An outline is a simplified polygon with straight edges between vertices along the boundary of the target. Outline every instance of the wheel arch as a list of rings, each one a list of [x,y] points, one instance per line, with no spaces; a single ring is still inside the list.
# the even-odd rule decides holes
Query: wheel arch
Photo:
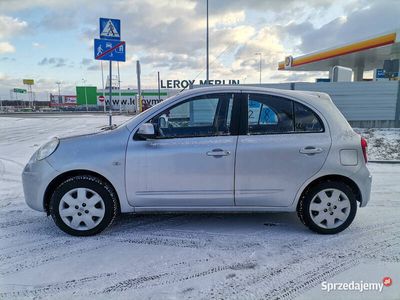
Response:
[[[54,178],[47,186],[43,198],[43,206],[48,216],[50,213],[49,206],[52,195],[57,186],[58,186],[64,181],[68,178],[75,176],[84,175],[88,175],[96,177],[110,185],[114,192],[117,198],[118,208],[118,212],[120,212],[120,201],[119,196],[115,188],[111,182],[107,178],[100,174],[96,172],[82,169],[72,170],[63,173]]]
[[[362,200],[362,194],[360,189],[356,183],[350,178],[342,175],[335,174],[331,174],[329,175],[325,175],[317,178],[310,182],[303,190],[297,202],[296,206],[297,210],[300,202],[300,201],[309,191],[311,189],[322,182],[333,181],[343,182],[344,183],[350,187],[354,193],[356,197],[356,199],[360,204],[361,206]]]

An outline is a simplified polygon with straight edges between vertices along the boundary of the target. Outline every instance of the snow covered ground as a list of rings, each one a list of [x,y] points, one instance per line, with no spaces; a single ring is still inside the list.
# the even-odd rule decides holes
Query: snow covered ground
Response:
[[[389,128],[381,129],[373,128],[369,129],[361,128],[356,128],[355,131],[361,134],[368,142],[368,151],[369,159],[374,160],[400,160],[400,128]]]
[[[302,225],[295,214],[282,213],[260,214],[228,214],[124,215],[101,235],[83,238],[71,237],[58,230],[51,219],[28,208],[24,202],[20,176],[23,166],[37,147],[52,136],[95,130],[107,122],[103,116],[85,116],[20,118],[0,117],[0,299],[28,298],[49,299],[93,298],[98,299],[321,299],[400,299],[400,165],[373,164],[369,166],[374,178],[371,202],[366,208],[360,209],[352,226],[338,235],[326,236],[314,234]],[[382,292],[367,292],[321,291],[321,282],[349,282],[353,281],[380,282],[388,275],[393,279],[392,287],[384,287]],[[117,124],[127,117],[116,117]]]

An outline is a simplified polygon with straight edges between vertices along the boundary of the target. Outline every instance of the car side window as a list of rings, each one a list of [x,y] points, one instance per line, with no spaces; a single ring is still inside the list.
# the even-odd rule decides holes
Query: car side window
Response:
[[[256,135],[273,134],[293,132],[294,130],[293,103],[291,100],[286,99],[269,95],[259,94],[249,94],[247,99],[248,113],[248,135]]]
[[[171,107],[165,110],[149,121],[154,125],[156,132],[156,138],[171,138],[194,137],[199,137],[225,135],[229,135],[230,131],[228,119],[231,115],[233,96],[232,94],[211,94],[196,97],[185,101],[177,105]]]
[[[322,122],[315,112],[314,112],[309,108],[299,103],[295,102],[294,104],[295,118],[295,131],[298,132],[320,132],[324,131],[324,128]]]

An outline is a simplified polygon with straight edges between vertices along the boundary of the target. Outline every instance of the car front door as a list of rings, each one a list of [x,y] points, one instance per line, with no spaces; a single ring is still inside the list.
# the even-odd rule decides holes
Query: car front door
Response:
[[[298,102],[292,100],[265,94],[253,94],[243,94],[242,103],[242,111],[241,134],[238,140],[236,159],[235,194],[235,204],[239,206],[255,206],[282,207],[289,206],[294,200],[296,194],[303,183],[321,169],[329,151],[331,143],[331,138],[320,117],[310,108]]]
[[[181,207],[234,206],[234,168],[237,137],[234,133],[236,125],[232,122],[232,116],[235,94],[218,93],[199,96],[185,100],[166,109],[147,121],[155,126],[156,135],[155,139],[141,140],[134,134],[128,144],[126,163],[126,188],[130,204],[139,207]]]

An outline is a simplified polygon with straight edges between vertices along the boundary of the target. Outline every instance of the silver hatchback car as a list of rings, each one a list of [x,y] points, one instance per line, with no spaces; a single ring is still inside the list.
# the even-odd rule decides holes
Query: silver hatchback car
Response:
[[[180,93],[138,115],[116,128],[93,134],[52,140],[43,146],[31,157],[22,174],[26,202],[31,208],[51,215],[58,227],[69,234],[83,236],[97,234],[110,225],[118,213],[167,212],[258,212],[277,211],[297,212],[302,222],[315,232],[326,234],[338,233],[348,227],[355,217],[357,206],[363,207],[369,202],[372,177],[367,168],[366,141],[354,132],[327,94],[314,92],[289,91],[240,86],[221,86],[194,89]]]

